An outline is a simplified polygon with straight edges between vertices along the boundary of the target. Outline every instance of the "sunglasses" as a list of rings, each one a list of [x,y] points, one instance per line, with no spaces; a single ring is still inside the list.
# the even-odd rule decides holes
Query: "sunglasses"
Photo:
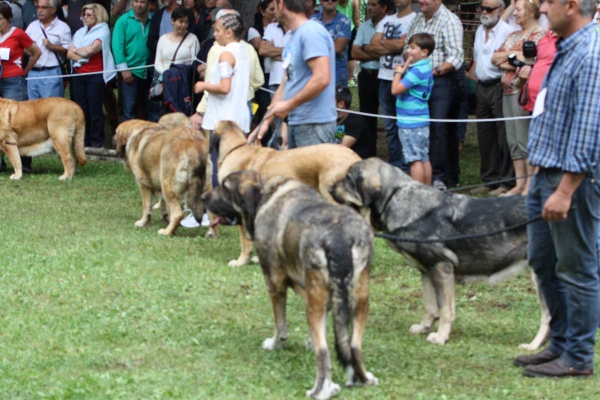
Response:
[[[495,7],[491,7],[481,6],[482,5],[478,6],[479,11],[482,12],[491,13],[496,10],[500,8],[500,6]]]

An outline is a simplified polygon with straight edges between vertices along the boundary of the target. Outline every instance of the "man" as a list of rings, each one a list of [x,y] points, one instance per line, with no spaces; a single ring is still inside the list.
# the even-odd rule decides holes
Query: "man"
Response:
[[[62,78],[53,78],[61,75],[61,70],[59,61],[63,62],[66,56],[67,52],[72,40],[71,32],[67,24],[59,20],[56,16],[57,0],[38,0],[36,5],[38,21],[32,22],[28,27],[26,32],[29,36],[38,46],[41,50],[41,55],[34,67],[29,73],[28,78],[35,78],[48,77],[45,79],[29,79],[27,83],[28,100],[52,97],[64,97],[64,86]]]
[[[112,46],[116,67],[121,72],[122,82],[120,89],[123,105],[124,121],[136,118],[138,110],[143,104],[148,116],[140,116],[155,122],[158,118],[158,111],[152,102],[147,100],[152,78],[150,71],[146,68],[139,68],[131,70],[131,68],[143,66],[154,63],[149,58],[149,50],[146,44],[146,37],[148,36],[152,15],[148,10],[148,0],[133,0],[133,9],[127,12],[117,20],[113,31]]]
[[[440,0],[419,0],[419,6],[420,12],[412,22],[406,39],[417,33],[428,33],[434,36],[436,46],[432,56],[432,66],[434,77],[434,85],[429,101],[430,119],[449,119],[456,118],[460,110],[461,96],[464,96],[464,88],[457,86],[461,78],[457,74],[464,74],[463,63],[464,54],[463,45],[463,29],[459,18],[445,7]],[[458,185],[458,147],[457,128],[456,123],[445,123],[431,122],[430,127],[430,155],[433,171],[433,186],[440,190],[445,191],[447,185]]]
[[[516,30],[504,21],[505,4],[503,0],[483,0],[481,6],[481,24],[476,31],[474,46],[474,61],[469,72],[470,77],[477,79],[476,102],[476,114],[478,119],[494,119],[503,118],[502,105],[503,90],[500,84],[503,71],[491,62],[492,54],[500,48],[510,33]],[[505,126],[503,121],[495,122],[477,122],[477,134],[480,157],[480,177],[484,183],[507,179],[515,175],[506,136]],[[507,191],[510,187],[508,183],[495,188],[490,186],[484,186],[471,190],[470,194],[479,194],[489,192],[493,195],[499,195]]]
[[[358,76],[358,90],[360,111],[366,113],[377,114],[379,109],[379,81],[377,77],[379,70],[379,58],[377,54],[368,51],[367,48],[376,32],[376,27],[379,23],[387,14],[388,8],[390,4],[388,0],[369,0],[367,7],[367,16],[370,18],[358,27],[356,37],[352,47],[352,59],[360,61],[361,70]],[[368,133],[368,157],[372,157],[376,156],[377,141],[377,117],[366,117],[369,128]]]
[[[333,142],[336,127],[335,92],[335,79],[331,79],[335,66],[335,55],[333,41],[323,26],[317,22],[309,20],[306,15],[306,0],[276,0],[276,17],[279,22],[289,27],[293,33],[291,40],[284,49],[282,57],[283,62],[282,66],[286,71],[282,82],[274,96],[269,108],[271,112],[266,118],[261,130],[258,134],[258,139],[261,140],[269,121],[275,116],[282,118],[288,117],[288,148],[293,148]],[[248,138],[253,141],[256,131]]]
[[[600,120],[600,30],[591,22],[595,6],[593,0],[545,0],[540,11],[548,16],[550,27],[560,38],[556,45],[557,51],[537,99],[529,132],[528,155],[530,164],[536,168],[527,199],[528,218],[540,216],[544,219],[528,225],[528,256],[530,265],[536,273],[551,316],[551,344],[539,354],[516,357],[514,364],[525,367],[524,376],[545,377],[589,376],[593,374],[595,337],[600,320],[600,264],[597,241],[600,229]]]
[[[321,0],[322,11],[312,16],[311,19],[322,24],[329,33],[334,42],[335,52],[335,78],[336,86],[348,86],[348,46],[351,36],[351,23],[350,19],[337,10],[338,0]]]
[[[15,4],[21,8],[23,21],[23,29],[26,29],[30,24],[38,19],[37,14],[36,6],[34,4],[32,0],[18,0]],[[57,13],[58,11],[58,4],[57,6]]]
[[[387,16],[377,24],[376,32],[369,45],[365,46],[365,50],[371,54],[379,56],[379,88],[378,97],[382,115],[391,116],[395,118],[385,118],[383,122],[386,130],[386,137],[389,153],[389,163],[408,172],[408,166],[404,161],[401,144],[398,135],[398,128],[396,122],[396,96],[391,95],[391,86],[394,74],[394,67],[399,64],[405,64],[402,55],[405,46],[408,29],[416,15],[413,11],[411,0],[395,0],[396,14]]]
[[[336,87],[336,104],[338,117],[335,138],[335,142],[351,149],[364,159],[369,157],[368,150],[369,152],[368,127],[367,122],[363,116],[347,112],[341,110],[349,110],[352,102],[352,92],[346,87]]]

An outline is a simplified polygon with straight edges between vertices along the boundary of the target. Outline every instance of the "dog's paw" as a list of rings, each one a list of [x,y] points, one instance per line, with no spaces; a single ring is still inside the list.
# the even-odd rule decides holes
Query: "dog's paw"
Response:
[[[270,351],[282,349],[284,341],[282,340],[278,340],[275,338],[268,338],[263,341],[262,345],[262,349]]]
[[[22,176],[23,175],[12,174],[9,179],[14,180],[20,180]]]
[[[431,327],[427,327],[420,324],[412,324],[409,330],[411,334],[423,334],[429,332],[430,328]]]
[[[366,380],[364,383],[357,379],[357,377],[354,371],[353,367],[347,367],[346,374],[347,381],[346,382],[346,387],[361,386],[378,386],[379,380],[371,373],[366,371]]]
[[[367,371],[366,373],[367,381],[365,384],[365,385],[372,386],[378,386],[380,380],[371,373]]]
[[[260,262],[259,258],[258,256],[254,256],[251,258],[251,262],[254,264],[259,264]]]
[[[214,229],[210,228],[208,232],[206,233],[205,237],[208,238],[218,238],[218,234]]]
[[[149,222],[149,221],[144,219],[140,219],[134,223],[134,227],[145,227]]]
[[[168,229],[160,229],[158,232],[158,234],[166,236],[170,236],[172,235],[172,231],[171,233]]]
[[[442,335],[437,332],[432,332],[427,336],[426,340],[431,343],[434,344],[442,345],[446,344],[449,338],[446,336]]]
[[[64,174],[62,175],[58,178],[61,181],[70,180],[71,178],[72,177],[65,174]]]
[[[318,400],[326,400],[340,393],[341,389],[339,385],[326,378],[321,389],[318,393],[315,394],[316,388],[306,392],[306,397],[311,397]]]
[[[240,259],[234,260],[229,261],[228,264],[229,267],[239,267],[244,266],[248,264],[248,260],[244,258],[245,259]]]

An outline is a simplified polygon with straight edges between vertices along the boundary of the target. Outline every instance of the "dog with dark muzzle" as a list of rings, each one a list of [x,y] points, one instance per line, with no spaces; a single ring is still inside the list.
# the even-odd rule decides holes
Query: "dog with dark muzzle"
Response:
[[[317,375],[314,386],[306,395],[318,399],[327,399],[341,391],[339,386],[332,381],[329,351],[326,341],[326,317],[328,306],[332,305],[337,356],[346,372],[348,386],[357,384],[378,385],[378,379],[365,370],[361,347],[368,311],[369,271],[373,248],[373,236],[369,226],[361,217],[348,207],[331,205],[316,191],[308,185],[289,179],[274,176],[263,182],[257,172],[246,170],[228,175],[219,187],[201,196],[207,209],[218,215],[239,220],[247,237],[254,241],[274,311],[275,332],[273,337],[263,341],[262,348],[268,350],[278,349],[286,342],[288,334],[286,319],[286,294],[289,287],[305,299],[309,329],[317,358]]]
[[[429,332],[434,322],[439,319],[438,331],[428,334],[427,341],[436,344],[446,344],[455,318],[455,282],[481,282],[494,283],[519,273],[527,267],[527,240],[525,225],[489,237],[484,234],[524,223],[527,219],[524,197],[520,196],[481,199],[457,194],[444,193],[415,181],[399,169],[373,157],[351,166],[346,177],[334,185],[330,192],[335,200],[358,210],[375,229],[403,238],[427,240],[434,240],[472,234],[471,238],[431,243],[415,243],[398,240],[387,240],[391,247],[417,261],[422,278],[425,315],[421,322],[411,326],[410,333],[417,334]],[[542,314],[539,332],[531,343],[518,346],[533,351],[548,341],[550,316],[543,297],[537,290]],[[532,275],[537,288],[537,279]]]

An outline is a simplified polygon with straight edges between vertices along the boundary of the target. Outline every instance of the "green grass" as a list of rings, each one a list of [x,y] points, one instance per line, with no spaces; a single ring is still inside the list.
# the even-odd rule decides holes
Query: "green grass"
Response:
[[[225,264],[239,253],[237,228],[224,227],[220,239],[205,239],[206,228],[180,229],[175,237],[165,238],[156,233],[164,224],[156,217],[148,228],[136,229],[133,224],[141,215],[141,202],[134,180],[121,165],[93,162],[80,169],[70,183],[57,181],[63,169],[56,155],[34,159],[35,175],[27,175],[20,181],[8,181],[9,173],[0,173],[0,399],[275,399],[302,398],[314,379],[314,354],[303,349],[307,333],[303,303],[290,292],[288,312],[291,332],[286,350],[268,353],[260,348],[262,340],[273,333],[272,313],[259,267],[254,265],[233,269]],[[534,292],[526,274],[497,286],[464,286],[457,289],[457,319],[449,343],[441,348],[425,342],[424,337],[408,334],[409,326],[421,318],[420,276],[382,241],[377,238],[372,271],[371,310],[364,342],[366,367],[380,379],[379,387],[343,389],[340,399],[598,399],[600,386],[597,376],[587,380],[532,380],[521,377],[521,371],[510,363],[520,352],[516,346],[533,338],[540,320]],[[477,183],[476,146],[469,142],[463,155],[464,184]],[[342,384],[344,380],[340,366],[334,361],[334,380]]]

